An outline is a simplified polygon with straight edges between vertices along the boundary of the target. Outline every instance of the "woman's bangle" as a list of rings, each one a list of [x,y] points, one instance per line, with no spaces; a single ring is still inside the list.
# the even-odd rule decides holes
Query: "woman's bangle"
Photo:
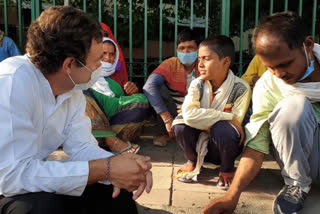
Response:
[[[166,124],[172,121],[174,119],[170,118],[166,120],[165,119],[164,124]]]

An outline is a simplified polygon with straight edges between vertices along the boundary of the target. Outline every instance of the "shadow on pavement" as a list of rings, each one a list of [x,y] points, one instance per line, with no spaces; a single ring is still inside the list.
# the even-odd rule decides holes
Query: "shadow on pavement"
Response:
[[[139,214],[171,214],[173,213],[165,210],[163,210],[154,208],[146,207],[142,205],[137,204]]]

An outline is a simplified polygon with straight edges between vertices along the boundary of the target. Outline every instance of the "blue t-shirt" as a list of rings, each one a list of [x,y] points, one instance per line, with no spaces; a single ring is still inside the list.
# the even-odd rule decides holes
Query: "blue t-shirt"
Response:
[[[17,55],[21,55],[19,50],[13,41],[13,40],[5,36],[4,37],[2,42],[2,46],[0,46],[0,62],[9,57],[15,56]]]

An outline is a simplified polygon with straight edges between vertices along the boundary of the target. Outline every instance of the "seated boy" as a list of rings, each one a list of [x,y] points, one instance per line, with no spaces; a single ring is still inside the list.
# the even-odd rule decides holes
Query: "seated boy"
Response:
[[[194,170],[198,155],[196,149],[198,139],[201,132],[208,132],[207,154],[205,156],[205,160],[221,166],[219,175],[218,188],[226,189],[230,186],[234,173],[234,162],[236,158],[242,151],[242,143],[244,139],[244,132],[241,124],[251,99],[251,90],[249,85],[243,80],[235,76],[229,68],[233,63],[235,56],[234,45],[231,39],[225,36],[217,36],[200,42],[198,57],[198,68],[201,76],[192,81],[182,106],[182,114],[178,115],[173,123],[173,130],[177,141],[184,153],[187,162],[180,170],[180,172],[190,172]],[[189,182],[188,180],[178,179],[183,182]]]

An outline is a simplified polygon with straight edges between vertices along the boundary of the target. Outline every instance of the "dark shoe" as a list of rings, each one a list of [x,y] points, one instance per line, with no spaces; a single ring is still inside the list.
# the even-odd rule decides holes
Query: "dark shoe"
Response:
[[[296,214],[303,208],[305,197],[306,199],[307,193],[308,192],[304,192],[301,187],[289,185],[285,185],[281,191],[279,193],[274,201],[273,206],[273,208],[274,214]]]

